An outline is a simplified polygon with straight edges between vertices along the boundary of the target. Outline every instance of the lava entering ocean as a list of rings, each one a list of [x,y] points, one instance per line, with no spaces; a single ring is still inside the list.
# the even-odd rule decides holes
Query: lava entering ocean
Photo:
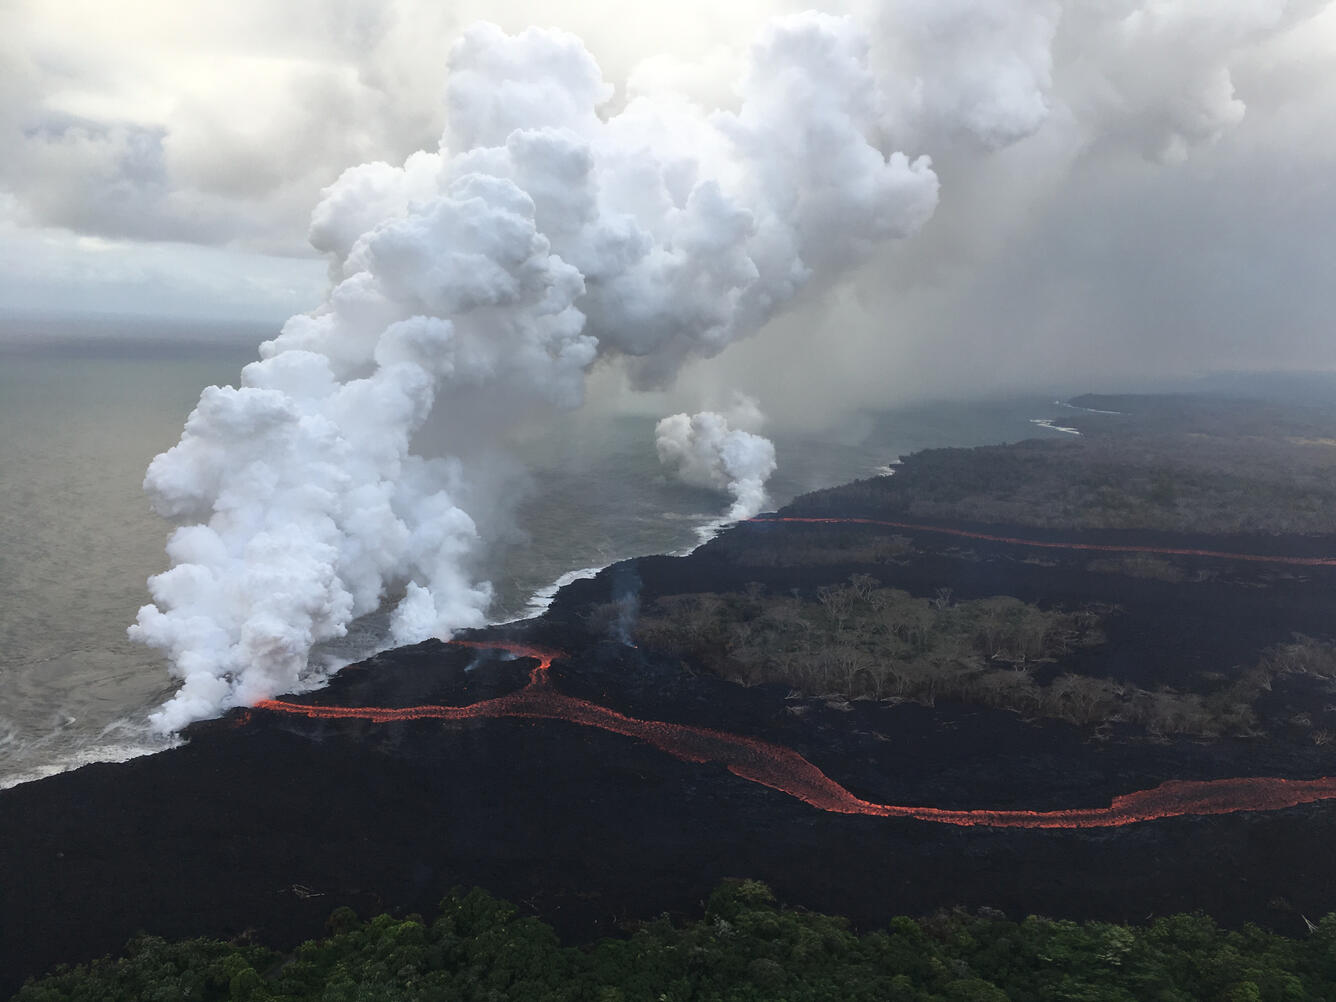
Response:
[[[1336,797],[1336,776],[1301,781],[1269,777],[1234,778],[1208,781],[1172,781],[1114,798],[1109,807],[1046,811],[1004,810],[953,810],[916,806],[880,804],[858,798],[793,750],[754,738],[699,727],[630,717],[603,706],[563,694],[554,687],[548,671],[560,652],[503,641],[455,641],[454,645],[482,650],[496,650],[537,661],[525,686],[513,693],[463,706],[422,705],[398,708],[321,706],[269,699],[256,704],[257,709],[327,720],[362,720],[380,723],[433,719],[449,721],[508,717],[565,721],[641,740],[666,753],[691,763],[720,762],[737,776],[790,795],[818,809],[835,813],[911,819],[952,825],[1039,829],[1105,828],[1188,815],[1206,815],[1276,810]]]

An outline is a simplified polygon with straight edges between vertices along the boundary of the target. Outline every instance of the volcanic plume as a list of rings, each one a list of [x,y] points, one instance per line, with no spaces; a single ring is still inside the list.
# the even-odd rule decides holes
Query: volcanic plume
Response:
[[[680,478],[690,484],[727,490],[735,499],[725,518],[729,521],[743,520],[759,514],[766,502],[765,482],[776,468],[775,451],[770,440],[755,433],[764,419],[755,401],[739,393],[727,415],[705,410],[690,416],[682,412],[664,418],[656,425],[656,448],[661,463],[675,467]]]
[[[599,358],[618,358],[635,387],[666,386],[687,359],[712,356],[761,327],[805,286],[853,265],[880,242],[914,234],[937,207],[938,181],[927,158],[883,151],[870,140],[887,116],[886,98],[867,66],[867,38],[851,19],[808,13],[771,22],[753,45],[734,109],[708,111],[668,92],[634,97],[616,113],[600,113],[614,94],[580,40],[561,31],[530,29],[514,36],[486,23],[468,29],[450,52],[446,126],[439,150],[414,153],[400,167],[378,162],[351,168],[324,192],[312,218],[311,243],[330,258],[331,291],[317,310],[291,318],[242,373],[240,386],[207,388],[176,446],[154,459],[144,483],[158,511],[182,522],[167,544],[172,567],[149,582],[154,602],[143,607],[130,635],[167,653],[182,688],[152,719],[162,731],[291,689],[302,681],[313,644],[346,634],[349,622],[394,597],[390,639],[404,643],[482,623],[492,592],[471,565],[486,540],[468,509],[483,511],[480,469],[509,429],[547,408],[579,406],[587,372]],[[414,439],[430,419],[468,458],[418,454]]]

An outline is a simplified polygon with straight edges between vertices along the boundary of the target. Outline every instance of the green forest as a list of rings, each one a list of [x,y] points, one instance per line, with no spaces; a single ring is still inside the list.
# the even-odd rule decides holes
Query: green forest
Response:
[[[332,913],[327,938],[306,942],[290,953],[277,953],[259,945],[204,939],[173,943],[145,935],[130,942],[125,956],[59,972],[23,987],[16,1002],[119,1000],[256,1000],[500,1002],[687,1002],[834,1001],[847,1002],[985,1002],[1065,1000],[1096,1002],[1227,1002],[1336,999],[1336,915],[1321,919],[1303,938],[1287,938],[1250,925],[1232,932],[1199,915],[1176,915],[1138,926],[1028,918],[1017,923],[989,910],[944,912],[923,919],[895,918],[886,928],[859,934],[842,918],[780,907],[767,887],[754,881],[729,881],[715,890],[701,919],[677,925],[665,917],[584,947],[562,946],[552,928],[480,890],[451,893],[436,918],[379,916],[364,922],[346,907]]]
[[[917,598],[902,590],[882,587],[869,575],[854,575],[847,582],[820,587],[814,600],[766,593],[759,585],[740,593],[689,593],[659,598],[644,611],[635,628],[635,640],[644,646],[682,656],[708,671],[744,685],[780,682],[798,696],[846,699],[914,700],[931,705],[939,698],[1016,711],[1028,718],[1057,719],[1088,728],[1103,737],[1114,724],[1132,725],[1150,736],[1258,736],[1261,732],[1253,703],[1281,677],[1291,675],[1336,679],[1336,645],[1301,635],[1266,650],[1255,664],[1237,670],[1232,681],[1202,691],[1141,688],[1123,681],[1062,671],[1045,683],[1036,678],[1036,667],[1061,662],[1065,654],[1104,642],[1103,623],[1117,611],[1109,606],[1046,610],[1008,595],[957,601],[946,587],[933,598]],[[1333,735],[1320,727],[1308,734],[1313,743],[1328,744]],[[595,617],[611,618],[617,610],[612,604],[595,611]]]

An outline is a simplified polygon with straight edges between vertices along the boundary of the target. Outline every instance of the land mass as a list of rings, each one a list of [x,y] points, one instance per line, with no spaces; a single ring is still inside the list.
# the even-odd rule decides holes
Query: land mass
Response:
[[[1336,425],[1323,410],[1180,398],[1085,398],[1059,421],[1083,435],[985,450],[940,450],[909,457],[896,475],[805,496],[775,515],[741,524],[688,557],[628,560],[563,590],[540,620],[386,653],[340,673],[328,688],[193,726],[183,748],[122,764],[92,766],[0,793],[0,994],[53,965],[115,952],[139,929],[169,937],[242,935],[282,948],[320,932],[331,909],[431,913],[453,885],[480,886],[547,920],[569,941],[588,940],[662,913],[697,915],[722,877],[764,879],[785,902],[849,916],[860,927],[952,905],[1124,922],[1199,908],[1230,925],[1250,920],[1293,935],[1336,906],[1329,836],[1336,812],[1331,611],[1335,589]],[[1099,823],[1026,823],[1026,819],[1099,819]]]

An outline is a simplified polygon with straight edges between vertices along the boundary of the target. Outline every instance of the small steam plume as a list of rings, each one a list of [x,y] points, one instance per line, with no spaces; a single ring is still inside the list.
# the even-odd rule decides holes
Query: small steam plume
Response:
[[[614,612],[609,624],[609,635],[622,645],[633,646],[632,638],[640,610],[640,593],[642,585],[641,579],[633,564],[623,563],[614,568],[610,582],[612,593],[612,605]]]
[[[472,570],[488,540],[470,513],[491,510],[481,470],[514,425],[553,407],[579,406],[587,372],[598,358],[619,358],[636,387],[666,386],[687,359],[712,356],[758,329],[808,282],[830,279],[884,241],[914,234],[937,207],[938,181],[927,159],[882,152],[869,141],[886,109],[867,65],[867,39],[850,19],[808,13],[771,22],[753,45],[734,111],[708,111],[672,94],[635,97],[617,114],[599,116],[613,91],[578,38],[560,31],[529,29],[512,37],[490,23],[470,27],[451,51],[446,97],[449,123],[438,151],[413,153],[401,167],[376,162],[349,169],[324,194],[312,217],[311,242],[330,257],[331,291],[320,308],[291,318],[242,373],[240,387],[207,388],[176,446],[153,461],[144,484],[158,512],[181,521],[167,545],[172,567],[149,581],[153,603],[142,608],[130,635],[166,653],[182,688],[152,719],[162,732],[295,687],[306,677],[311,646],[346,634],[348,623],[401,593],[391,615],[391,640],[401,644],[483,623],[492,591]],[[456,458],[418,455],[414,441],[429,420]],[[769,459],[732,478],[760,489]],[[754,504],[738,491],[738,512]]]
[[[656,426],[656,447],[661,464],[675,466],[682,480],[693,485],[727,490],[735,499],[725,518],[730,522],[750,518],[760,512],[767,502],[765,483],[777,466],[772,441],[748,429],[758,429],[763,420],[754,400],[738,394],[733,408],[727,414],[705,411],[692,415],[681,413],[662,418]]]

